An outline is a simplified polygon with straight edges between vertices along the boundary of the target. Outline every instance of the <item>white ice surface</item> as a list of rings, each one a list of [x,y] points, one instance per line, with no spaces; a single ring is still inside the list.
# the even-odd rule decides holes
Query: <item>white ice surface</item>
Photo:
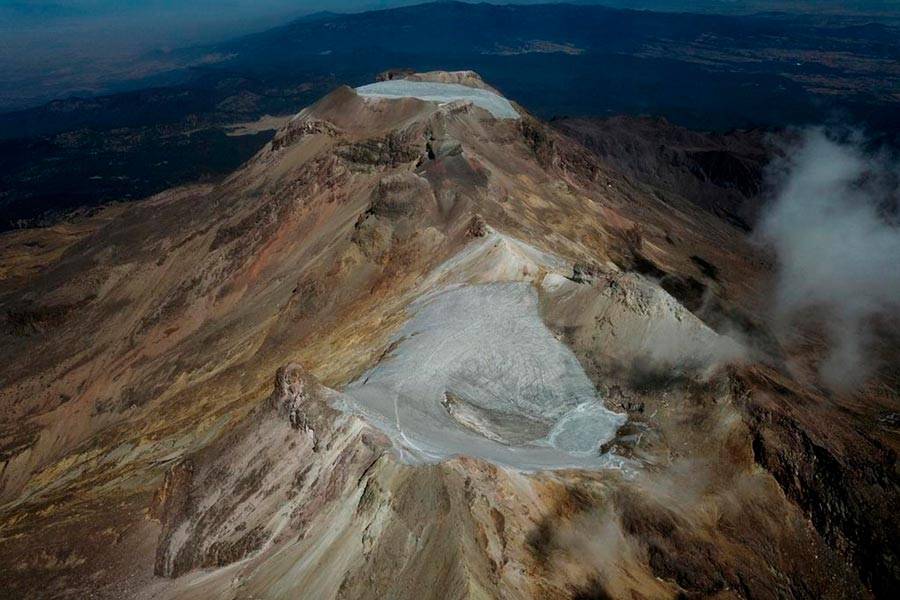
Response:
[[[402,458],[411,462],[438,461],[459,454],[483,458],[508,467],[526,470],[603,467],[618,464],[618,458],[598,453],[599,447],[613,437],[626,418],[605,408],[573,353],[553,336],[539,316],[537,291],[527,282],[504,282],[472,285],[451,285],[417,300],[409,309],[411,317],[397,337],[399,344],[390,355],[346,389],[342,408],[359,413],[394,439]],[[454,419],[446,405],[448,395],[461,404],[465,419]],[[473,427],[472,418],[482,419]]]
[[[396,98],[411,97],[423,100],[444,103],[460,100],[470,101],[474,104],[490,112],[497,119],[516,119],[520,116],[508,100],[497,94],[489,91],[459,84],[400,80],[391,80],[369,84],[356,88],[357,93],[363,96],[383,98]]]

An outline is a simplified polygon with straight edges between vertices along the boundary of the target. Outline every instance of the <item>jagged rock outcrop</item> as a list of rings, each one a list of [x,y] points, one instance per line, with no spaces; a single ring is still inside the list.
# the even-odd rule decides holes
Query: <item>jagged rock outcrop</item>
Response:
[[[156,553],[155,574],[175,578],[195,568],[222,567],[249,557],[288,532],[303,536],[304,527],[328,506],[347,493],[346,486],[355,492],[357,480],[387,448],[376,432],[367,430],[359,420],[336,411],[327,404],[338,394],[321,386],[314,377],[297,364],[288,364],[277,371],[273,393],[217,441],[171,467],[155,500],[151,513],[159,518],[162,526]]]

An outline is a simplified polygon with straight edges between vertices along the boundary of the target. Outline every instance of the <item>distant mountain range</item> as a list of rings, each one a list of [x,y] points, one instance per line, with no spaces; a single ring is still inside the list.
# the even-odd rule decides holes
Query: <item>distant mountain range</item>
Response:
[[[259,131],[256,136],[228,137],[223,128],[269,115],[286,115],[340,84],[361,85],[389,68],[410,68],[418,71],[476,69],[507,95],[541,117],[636,115],[661,116],[678,125],[707,130],[770,128],[828,122],[850,123],[868,129],[874,138],[897,144],[900,124],[896,103],[900,80],[900,29],[889,20],[822,14],[711,15],[624,10],[594,5],[553,4],[524,6],[442,2],[354,14],[318,13],[263,32],[220,43],[157,53],[144,57],[155,69],[144,69],[136,89],[112,95],[66,99],[0,116],[0,227],[10,227],[81,206],[145,196],[182,182],[220,176],[243,162],[265,143],[272,132]]]

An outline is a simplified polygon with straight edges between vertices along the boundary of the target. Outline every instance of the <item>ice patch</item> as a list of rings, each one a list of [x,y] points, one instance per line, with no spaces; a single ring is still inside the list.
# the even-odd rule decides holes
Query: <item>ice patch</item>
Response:
[[[577,454],[593,454],[598,452],[602,443],[611,439],[616,430],[610,431],[609,411],[598,401],[592,400],[578,405],[567,412],[556,422],[548,436],[550,444],[565,451]]]
[[[539,316],[537,290],[528,282],[450,286],[417,300],[409,309],[413,316],[397,336],[398,344],[393,353],[347,388],[343,408],[360,414],[389,435],[398,446],[401,456],[410,461],[435,461],[461,454],[483,458],[502,465],[525,470],[604,467],[619,460],[598,452],[599,447],[613,437],[626,418],[605,408],[574,354],[553,336]]]
[[[447,83],[397,80],[391,80],[369,84],[356,88],[356,92],[362,96],[382,98],[396,98],[411,97],[423,100],[444,103],[460,100],[470,101],[474,104],[490,112],[497,119],[516,119],[520,116],[508,100],[497,94],[486,90],[453,83]]]

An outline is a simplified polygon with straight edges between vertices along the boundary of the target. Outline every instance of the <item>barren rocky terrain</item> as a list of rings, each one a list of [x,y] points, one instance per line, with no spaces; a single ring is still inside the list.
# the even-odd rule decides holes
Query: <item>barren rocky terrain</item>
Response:
[[[254,157],[220,183],[175,188],[139,202],[118,204],[44,228],[0,235],[0,596],[11,598],[861,598],[888,597],[898,584],[897,345],[883,340],[884,366],[861,389],[837,393],[822,386],[813,367],[825,350],[820,334],[782,340],[769,326],[765,313],[774,260],[747,235],[756,150],[724,170],[742,176],[724,207],[711,202],[714,176],[691,183],[682,168],[646,173],[601,131],[573,123],[552,128],[512,101],[504,119],[451,92],[459,86],[495,93],[471,71],[410,75],[449,92],[439,98],[375,97],[341,86],[298,113]],[[706,147],[690,160],[719,166]]]

